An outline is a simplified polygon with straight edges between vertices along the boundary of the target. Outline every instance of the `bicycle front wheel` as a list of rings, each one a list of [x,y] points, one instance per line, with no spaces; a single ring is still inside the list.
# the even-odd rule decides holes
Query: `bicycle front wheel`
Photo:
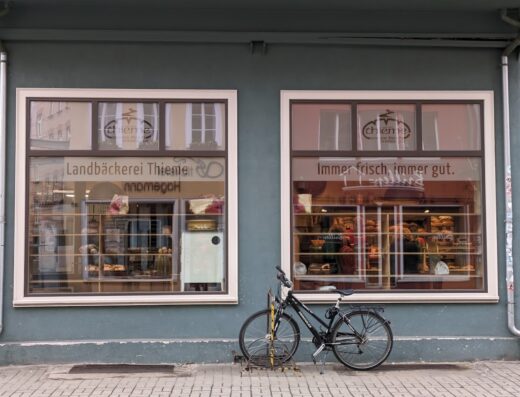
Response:
[[[375,312],[367,310],[360,310],[348,314],[343,318],[339,319],[333,327],[332,334],[332,339],[333,351],[337,359],[343,364],[351,369],[360,370],[367,370],[375,368],[384,362],[390,353],[393,345],[393,337],[391,329],[387,321]]]
[[[300,330],[293,318],[285,314],[279,315],[275,313],[274,323],[272,320],[270,310],[263,310],[254,314],[247,319],[240,330],[239,339],[240,348],[243,354],[250,363],[260,366],[279,366],[291,359],[298,347],[300,340]]]

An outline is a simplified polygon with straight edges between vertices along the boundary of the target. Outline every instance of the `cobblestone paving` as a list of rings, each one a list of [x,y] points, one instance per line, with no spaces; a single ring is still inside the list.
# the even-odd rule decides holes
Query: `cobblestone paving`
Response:
[[[320,375],[319,367],[311,365],[300,365],[298,369],[245,371],[240,365],[223,364],[219,365],[190,365],[174,370],[174,375],[156,374],[94,374],[84,375],[68,374],[69,366],[32,366],[0,367],[0,397],[47,397],[76,396],[107,397],[130,396],[140,397],[151,396],[200,397],[298,397],[344,397],[401,397],[416,396],[425,397],[462,396],[475,397],[479,396],[492,397],[520,396],[520,362],[476,362],[445,366],[427,365],[388,365],[371,372],[353,372],[335,364],[326,365],[324,375]]]

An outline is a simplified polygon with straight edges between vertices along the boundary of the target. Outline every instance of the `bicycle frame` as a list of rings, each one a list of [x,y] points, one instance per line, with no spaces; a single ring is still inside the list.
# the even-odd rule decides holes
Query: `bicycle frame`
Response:
[[[309,308],[292,294],[292,291],[288,291],[286,299],[281,302],[278,297],[277,299],[281,305],[281,310],[279,310],[279,316],[283,313],[286,307],[291,307],[298,315],[314,337],[316,342],[315,343],[317,347],[324,345],[331,346],[330,335],[331,328],[338,314],[342,316],[345,322],[352,332],[351,336],[355,336],[361,340],[362,336],[352,327],[347,317],[341,314],[339,309],[336,305],[331,312],[328,324],[319,317]],[[314,318],[321,325],[326,328],[326,331],[320,332],[309,320],[305,315],[304,312],[306,312]]]

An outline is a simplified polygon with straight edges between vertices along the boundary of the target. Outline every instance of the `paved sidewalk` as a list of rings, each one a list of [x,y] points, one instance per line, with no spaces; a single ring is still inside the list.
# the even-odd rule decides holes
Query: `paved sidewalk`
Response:
[[[325,365],[325,375],[320,375],[319,367],[308,364],[299,365],[297,369],[245,371],[239,364],[183,365],[174,369],[173,374],[69,374],[70,365],[54,366],[24,366],[0,367],[0,397],[86,396],[101,397],[134,396],[237,397],[245,396],[252,397],[272,396],[276,397],[295,396],[336,397],[431,396],[435,397],[472,396],[500,397],[505,396],[520,396],[520,361],[514,362],[486,362],[446,364],[387,365],[371,372],[353,372],[337,364]]]

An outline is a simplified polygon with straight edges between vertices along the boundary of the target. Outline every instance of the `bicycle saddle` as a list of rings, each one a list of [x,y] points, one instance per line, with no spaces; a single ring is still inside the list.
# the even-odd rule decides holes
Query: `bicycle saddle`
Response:
[[[318,289],[323,292],[336,293],[340,294],[342,296],[348,296],[353,294],[354,292],[352,289],[344,290],[337,289],[335,286],[325,286]]]

